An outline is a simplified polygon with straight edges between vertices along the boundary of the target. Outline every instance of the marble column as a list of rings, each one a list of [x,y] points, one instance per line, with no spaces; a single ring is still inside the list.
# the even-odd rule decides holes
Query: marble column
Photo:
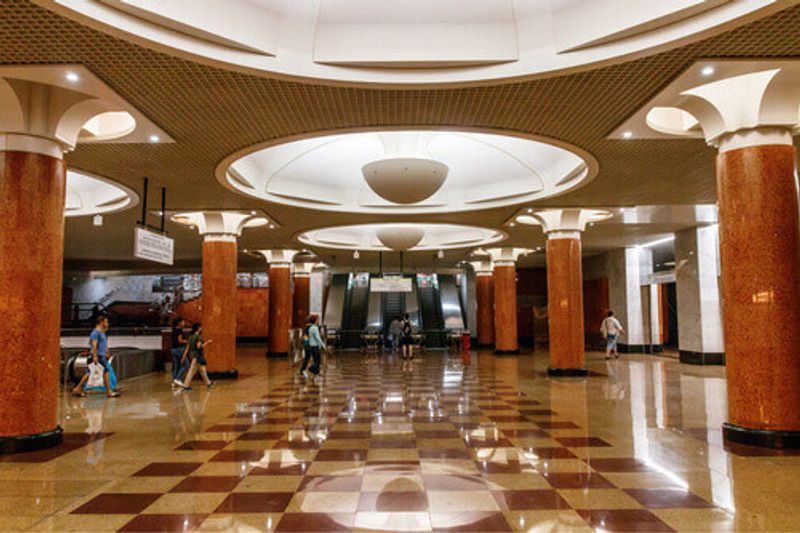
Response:
[[[292,260],[297,251],[293,250],[263,250],[259,252],[266,257],[269,267],[268,273],[269,279],[269,346],[267,354],[270,357],[287,357],[289,350],[289,331],[292,326],[292,308],[293,302],[291,282],[291,272]]]
[[[238,249],[237,242],[243,230],[248,227],[263,225],[263,218],[249,212],[208,210],[202,211],[177,213],[172,218],[173,222],[195,227],[203,237],[202,316],[203,333],[206,340],[213,340],[205,350],[209,376],[213,379],[235,378],[239,375],[236,366],[237,298]]]
[[[309,313],[317,315],[323,321],[326,287],[329,275],[326,264],[321,262],[313,265],[310,277]]]
[[[718,240],[718,225],[689,228],[676,233],[675,245],[677,305],[679,350],[681,362],[692,364],[712,364],[721,365],[725,364],[721,303],[718,276],[719,253]]]
[[[470,262],[475,272],[475,296],[477,304],[476,315],[476,335],[478,347],[492,347],[495,341],[494,306],[494,289],[493,266],[490,259],[487,260]]]
[[[495,353],[500,355],[513,354],[519,354],[518,328],[517,323],[516,262],[519,257],[531,251],[526,249],[510,248],[493,248],[486,250],[493,263],[494,328],[495,338]]]
[[[555,232],[548,240],[546,245],[547,261],[548,313],[550,365],[547,372],[551,375],[586,375],[584,344],[583,292],[581,264],[581,243],[578,232],[570,233]]]
[[[60,317],[64,226],[63,213],[65,198],[66,166],[57,145],[53,143],[51,153],[40,153],[18,149],[0,151],[0,290],[3,294],[0,301],[0,380],[3,384],[0,399],[0,454],[39,449],[60,444],[63,431],[58,424],[57,413],[59,394],[60,336]]]
[[[237,307],[236,280],[238,267],[237,262],[237,241],[235,235],[205,235],[203,243],[202,272],[202,316],[203,332],[205,340],[214,340],[205,349],[205,357],[207,361],[209,376],[213,379],[237,376],[236,363],[236,339]]]
[[[8,65],[0,75],[0,228],[0,384],[0,454],[28,451],[55,446],[62,442],[62,430],[58,424],[61,299],[66,178],[64,153],[76,148],[84,123],[103,111],[120,111],[126,104],[115,95],[110,101],[109,93],[100,81],[89,83],[84,80],[92,74],[82,66],[16,66]]]
[[[646,353],[651,351],[651,328],[649,297],[649,277],[653,270],[653,258],[652,249],[645,247],[629,247],[613,250],[607,254],[609,278],[609,304],[625,330],[620,339],[619,347],[621,352],[630,353]]]
[[[554,376],[584,376],[588,374],[585,364],[584,346],[585,342],[581,242],[581,233],[589,222],[598,221],[608,217],[605,211],[572,208],[574,209],[549,209],[536,212],[533,217],[539,221],[546,236],[549,346],[550,360],[548,374]]]
[[[725,438],[733,442],[777,448],[800,448],[800,307],[800,221],[798,197],[797,158],[792,133],[800,124],[800,65],[796,62],[770,62],[763,65],[751,65],[751,72],[719,80],[684,91],[677,105],[697,119],[708,142],[720,150],[716,162],[719,220],[722,307],[728,392],[728,422],[722,427]]]
[[[310,314],[310,272],[295,271],[293,275],[294,286],[293,295],[293,304],[292,302],[293,313],[292,328],[303,328]]]

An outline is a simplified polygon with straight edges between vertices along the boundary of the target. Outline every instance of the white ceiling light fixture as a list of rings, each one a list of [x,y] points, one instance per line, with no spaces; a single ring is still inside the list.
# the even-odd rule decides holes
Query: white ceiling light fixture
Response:
[[[373,191],[387,201],[397,204],[415,204],[429,198],[440,189],[447,177],[449,169],[447,165],[433,159],[428,148],[429,135],[425,135],[419,132],[397,132],[379,135],[382,145],[385,158],[370,162],[362,167],[362,173],[366,182]]]
[[[250,147],[230,155],[217,165],[216,178],[229,189],[268,202],[326,211],[400,215],[461,212],[527,203],[567,192],[585,184],[597,174],[597,161],[588,153],[557,140],[472,131],[407,130],[381,130],[333,134]]]
[[[382,227],[376,230],[376,234],[379,241],[388,248],[394,251],[406,251],[417,246],[425,235],[425,231],[421,226],[403,225],[389,225],[391,226]]]
[[[160,142],[160,137],[157,135],[154,134],[149,136],[149,142],[153,143],[157,143]]]
[[[715,72],[715,68],[711,65],[707,65],[701,69],[701,75],[705,76],[706,77],[712,76]]]
[[[625,130],[622,135],[624,139],[628,140],[632,138],[633,136],[633,132],[629,130]]]
[[[68,71],[65,75],[65,78],[68,82],[73,83],[77,83],[80,79],[80,77],[76,72],[72,71]]]
[[[123,185],[101,176],[90,174],[84,171],[68,170],[66,180],[65,217],[91,216],[112,213],[127,209],[137,204],[140,198],[134,191]]]

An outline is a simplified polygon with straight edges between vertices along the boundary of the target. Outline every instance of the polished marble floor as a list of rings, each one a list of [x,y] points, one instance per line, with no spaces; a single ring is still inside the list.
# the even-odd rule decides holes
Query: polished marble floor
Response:
[[[62,410],[65,444],[57,450],[0,458],[0,530],[124,531],[327,531],[350,530],[383,531],[634,531],[800,531],[800,455],[780,454],[748,447],[724,448],[720,430],[726,412],[724,368],[683,366],[672,359],[626,355],[619,361],[605,362],[600,354],[589,354],[590,378],[547,379],[545,351],[498,358],[488,352],[473,353],[467,365],[459,354],[430,353],[408,368],[393,357],[363,359],[358,353],[328,357],[324,379],[317,385],[296,376],[286,361],[264,359],[262,348],[239,348],[240,378],[208,391],[199,384],[190,392],[171,392],[165,374],[125,382],[122,399],[64,397]]]

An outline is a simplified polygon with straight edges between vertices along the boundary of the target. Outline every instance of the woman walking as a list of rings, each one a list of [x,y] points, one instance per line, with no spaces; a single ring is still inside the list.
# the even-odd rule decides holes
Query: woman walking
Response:
[[[186,390],[190,390],[191,381],[198,370],[204,382],[208,388],[212,388],[214,384],[209,378],[207,374],[207,363],[204,356],[204,347],[209,344],[212,340],[205,341],[202,336],[202,325],[199,323],[192,324],[191,333],[187,342],[187,347],[185,355],[191,361],[191,365],[183,382],[180,386]],[[181,364],[185,363],[182,359]]]

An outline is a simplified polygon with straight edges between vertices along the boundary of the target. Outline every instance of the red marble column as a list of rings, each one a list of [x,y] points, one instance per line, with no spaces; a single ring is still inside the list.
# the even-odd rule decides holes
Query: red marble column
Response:
[[[556,238],[547,240],[546,248],[547,258],[549,349],[550,355],[550,364],[547,372],[552,375],[583,375],[587,373],[585,366],[584,346],[583,295],[581,251],[581,243],[579,238]]]
[[[310,302],[310,277],[305,274],[295,274],[294,278],[293,307],[293,315],[292,328],[303,328],[309,316]]]
[[[0,293],[0,402],[0,454],[54,446],[61,442],[61,429],[58,425],[57,414],[59,394],[60,340],[60,321],[64,228],[63,213],[65,198],[66,166],[63,160],[51,156],[19,151],[0,151]]]
[[[800,447],[800,308],[800,229],[795,147],[788,145],[762,145],[736,149],[721,153],[717,159],[717,171],[720,227],[721,285],[727,371],[729,424],[725,426],[725,437],[736,441],[775,447]],[[750,430],[773,432],[766,434]]]
[[[237,244],[234,236],[207,236],[203,243],[203,298],[202,321],[205,340],[213,340],[205,350],[209,373],[219,377],[236,377],[236,364],[237,298],[236,290],[237,262]]]
[[[287,356],[289,347],[288,332],[291,326],[292,316],[292,299],[290,269],[288,264],[269,265],[269,305],[270,309],[269,324],[269,350],[268,355],[275,356]]]
[[[502,354],[511,354],[519,352],[517,324],[516,283],[516,268],[513,264],[496,264],[494,268],[494,307],[495,313],[494,317],[495,331],[495,353]]]
[[[477,324],[477,341],[479,346],[488,347],[494,345],[494,288],[493,277],[491,273],[478,273],[476,277]]]

